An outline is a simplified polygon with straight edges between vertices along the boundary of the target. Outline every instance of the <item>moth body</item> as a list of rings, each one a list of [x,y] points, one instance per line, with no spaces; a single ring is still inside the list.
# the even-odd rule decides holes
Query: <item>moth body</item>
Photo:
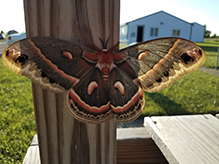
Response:
[[[117,51],[118,43],[112,49],[106,49],[107,41],[103,46],[102,51],[94,45],[92,45],[93,50],[62,40],[49,37],[32,37],[17,42],[6,49],[2,55],[2,61],[8,68],[17,73],[25,76],[29,78],[35,83],[51,91],[66,94],[66,101],[68,109],[75,118],[83,122],[96,123],[100,123],[111,118],[117,122],[130,122],[137,118],[142,112],[145,106],[144,91],[151,92],[157,92],[167,87],[173,83],[183,75],[192,72],[201,66],[205,61],[206,57],[204,51],[195,44],[187,40],[179,38],[162,38],[143,42]]]

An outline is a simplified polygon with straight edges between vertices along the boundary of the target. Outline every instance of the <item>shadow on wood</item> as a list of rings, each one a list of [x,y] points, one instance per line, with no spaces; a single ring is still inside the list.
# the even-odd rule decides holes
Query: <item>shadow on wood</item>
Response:
[[[117,129],[117,164],[166,164],[168,163],[163,155],[149,135],[149,134],[144,127],[142,128],[125,128]],[[37,135],[35,135],[31,144],[24,159],[23,164],[40,164],[39,150],[38,145]]]

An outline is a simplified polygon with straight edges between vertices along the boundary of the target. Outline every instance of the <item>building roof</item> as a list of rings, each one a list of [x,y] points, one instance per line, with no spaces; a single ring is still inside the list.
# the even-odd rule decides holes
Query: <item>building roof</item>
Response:
[[[190,24],[192,24],[184,20],[170,14],[166,12],[161,10],[162,11],[159,11],[155,13],[153,13],[149,15],[136,19],[126,23],[125,24],[131,23],[137,21],[141,19],[145,19],[144,18],[152,16],[158,14],[163,13],[175,18],[186,23]],[[199,23],[194,22],[192,22],[197,24]],[[122,24],[120,25],[125,25],[123,24]],[[202,26],[203,25],[201,25],[201,26]],[[200,25],[200,24],[199,24],[199,25]]]

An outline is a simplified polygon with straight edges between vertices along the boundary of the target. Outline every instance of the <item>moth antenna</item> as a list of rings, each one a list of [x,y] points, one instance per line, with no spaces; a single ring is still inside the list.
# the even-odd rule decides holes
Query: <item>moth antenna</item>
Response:
[[[107,49],[107,45],[109,41],[109,38],[111,37],[108,37],[103,48],[106,49]]]
[[[103,49],[107,49],[107,45],[109,41],[109,37],[110,38],[109,36],[104,44],[104,41],[99,37],[98,37],[100,40],[102,44]]]
[[[103,40],[99,37],[98,37],[101,42],[103,48],[104,48],[104,44]]]

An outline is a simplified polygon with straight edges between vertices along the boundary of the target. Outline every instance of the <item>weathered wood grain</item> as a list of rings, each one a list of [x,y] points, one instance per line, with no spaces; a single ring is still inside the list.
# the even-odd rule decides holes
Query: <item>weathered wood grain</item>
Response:
[[[66,99],[66,94],[56,94],[43,89],[39,86],[33,83],[32,85],[34,105],[41,159],[41,164],[60,164],[83,163],[98,163],[116,163],[116,124],[111,121],[107,121],[101,124],[85,124],[78,121],[73,118],[68,111],[65,103]],[[86,45],[94,44],[102,48],[98,36],[104,40],[106,40],[110,35],[110,41],[108,45],[110,48],[119,41],[119,1],[115,0],[94,0],[90,1],[86,0],[24,0],[24,4],[26,28],[27,37],[36,36],[49,36],[62,39],[76,43]]]
[[[148,132],[145,127],[136,127],[134,128],[117,128],[117,140],[121,140],[136,139],[140,139],[151,138]]]
[[[29,148],[28,149],[24,159],[22,163],[23,164],[40,164],[40,160],[39,149],[37,136],[36,134],[33,138],[33,139]]]
[[[117,164],[166,164],[168,163],[163,155],[149,135],[149,134],[145,128],[141,128],[121,128],[117,129]],[[23,164],[40,164],[39,149],[38,144],[37,135],[35,135],[31,144],[24,159]]]
[[[215,117],[209,114],[205,115],[182,116],[162,117],[149,117],[145,118],[145,126],[152,138],[158,146],[168,161],[169,163],[173,164],[177,163],[184,164],[214,164],[219,163],[219,120]]]
[[[117,129],[117,164],[166,164],[168,163],[163,155],[157,146],[154,142],[145,128],[125,128],[123,129]]]

